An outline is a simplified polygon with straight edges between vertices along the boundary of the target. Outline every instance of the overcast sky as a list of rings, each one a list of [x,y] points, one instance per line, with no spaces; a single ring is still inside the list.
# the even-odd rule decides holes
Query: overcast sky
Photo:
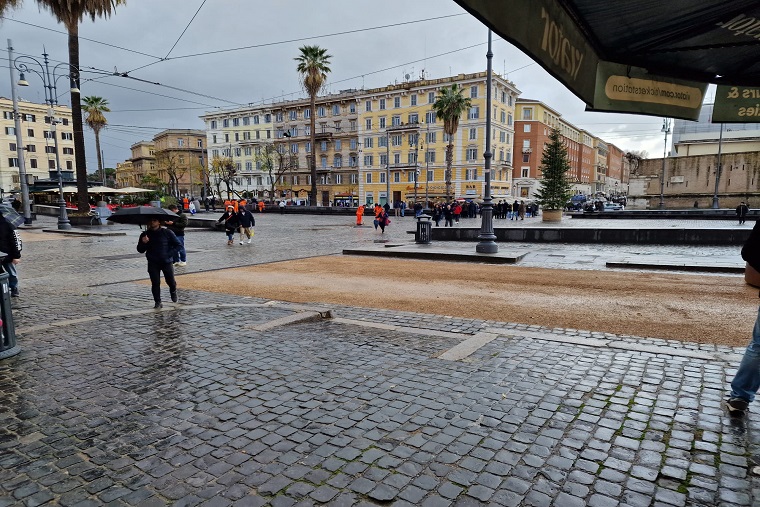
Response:
[[[406,74],[418,78],[423,68],[428,79],[481,71],[486,69],[487,29],[452,1],[444,0],[288,0],[128,0],[110,19],[86,20],[80,26],[80,65],[84,69],[81,94],[105,97],[110,105],[109,128],[100,135],[107,168],[130,157],[130,145],[167,128],[205,128],[198,116],[205,112],[250,103],[304,97],[293,62],[300,46],[318,44],[332,54],[328,92],[352,88],[372,88],[403,80]],[[514,46],[494,36],[493,69],[515,83],[523,98],[539,99],[558,111],[568,121],[625,150],[646,150],[652,158],[663,156],[662,118],[585,112],[585,104]],[[16,55],[42,55],[44,45],[54,63],[67,62],[67,37],[64,29],[48,12],[39,10],[34,0],[29,0],[0,23],[3,48],[10,37]],[[19,88],[20,98],[44,103],[41,79],[31,75],[28,88]],[[0,96],[10,97],[10,80],[6,51],[0,75]],[[86,131],[88,173],[98,169],[92,132]],[[58,81],[59,102],[70,106],[66,80]],[[115,70],[159,85],[112,75]]]

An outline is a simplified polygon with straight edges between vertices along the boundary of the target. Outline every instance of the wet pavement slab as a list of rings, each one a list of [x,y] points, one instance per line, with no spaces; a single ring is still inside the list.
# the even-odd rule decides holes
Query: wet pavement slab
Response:
[[[21,353],[0,363],[0,505],[504,505],[609,506],[755,505],[760,503],[760,479],[750,473],[750,460],[760,446],[760,419],[754,414],[739,420],[727,417],[721,405],[743,349],[623,335],[354,307],[297,304],[180,289],[180,302],[154,312],[148,287],[132,282],[146,279],[144,258],[133,255],[138,231],[125,228],[126,236],[25,241],[20,296],[13,301]],[[350,228],[335,218],[258,217],[254,245],[227,247],[223,233],[188,230],[188,272],[208,271],[306,256],[339,254],[344,248],[374,249],[378,235],[370,228]],[[553,267],[586,262],[586,269],[603,269],[614,249],[533,248],[522,262]],[[389,231],[391,243],[409,242],[404,230]],[[692,249],[695,258],[737,250]]]

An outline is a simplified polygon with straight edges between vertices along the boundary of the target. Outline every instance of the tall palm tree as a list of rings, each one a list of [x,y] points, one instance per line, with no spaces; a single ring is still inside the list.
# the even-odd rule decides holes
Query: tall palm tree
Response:
[[[95,137],[95,141],[97,153],[98,167],[102,180],[105,181],[103,163],[100,145],[100,140],[99,136],[100,132],[108,123],[104,113],[110,111],[107,100],[101,97],[95,96],[89,96],[82,99],[82,109],[87,115],[85,121],[89,127],[93,130]]]
[[[310,163],[311,180],[310,203],[313,207],[317,202],[316,148],[315,143],[316,132],[315,123],[316,112],[315,107],[316,97],[325,84],[330,69],[329,66],[331,55],[326,54],[327,50],[316,46],[304,46],[299,49],[301,53],[295,60],[299,62],[297,68],[301,78],[302,85],[309,95],[310,99],[310,123],[311,127],[310,138],[311,146]]]
[[[433,104],[433,108],[436,113],[436,117],[444,122],[444,131],[449,140],[446,151],[446,164],[445,179],[447,200],[450,200],[451,188],[451,181],[453,157],[453,138],[458,128],[460,117],[464,114],[468,112],[471,107],[471,99],[463,95],[463,90],[456,83],[449,87],[445,87],[440,90],[438,96]]]
[[[97,17],[110,17],[117,5],[125,4],[126,0],[36,0],[39,6],[50,11],[67,29],[68,37],[69,64],[73,72],[80,68],[79,59],[79,44],[78,31],[79,25],[85,16],[89,16],[94,22]],[[90,211],[87,190],[87,173],[80,94],[78,91],[71,91],[72,122],[74,131],[76,174],[78,192],[77,201],[79,211]],[[22,0],[0,0],[0,16],[8,9],[20,7]],[[75,80],[76,89],[79,90],[79,74]]]

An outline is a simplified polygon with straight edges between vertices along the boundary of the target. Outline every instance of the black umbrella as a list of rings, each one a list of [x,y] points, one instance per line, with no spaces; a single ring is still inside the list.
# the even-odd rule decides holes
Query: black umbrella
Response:
[[[137,206],[139,207],[122,208],[118,210],[107,219],[117,223],[126,224],[147,225],[149,221],[156,219],[161,221],[173,220],[180,217],[173,212],[162,208],[150,206]]]

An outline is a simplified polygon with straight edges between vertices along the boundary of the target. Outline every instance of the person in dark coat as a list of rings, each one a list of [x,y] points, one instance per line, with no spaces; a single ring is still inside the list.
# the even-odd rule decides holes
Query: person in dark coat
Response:
[[[749,208],[743,200],[736,208],[736,213],[738,217],[739,225],[745,224],[747,214],[749,213]]]
[[[174,233],[181,245],[181,246],[175,253],[173,259],[173,266],[186,266],[186,251],[184,245],[185,231],[188,221],[187,215],[175,204],[169,205],[169,210],[177,214],[179,218],[172,221],[166,221],[165,223],[168,229]]]
[[[238,213],[239,231],[240,229],[239,241],[240,245],[244,245],[244,239],[247,238],[248,244],[251,244],[252,238],[254,234],[253,229],[255,225],[255,219],[252,213],[245,207],[240,207]]]
[[[156,309],[162,308],[160,285],[160,278],[162,271],[165,281],[169,287],[171,299],[175,304],[178,300],[177,289],[172,262],[176,250],[180,248],[181,244],[173,232],[161,227],[158,219],[153,219],[148,224],[147,230],[140,235],[137,246],[137,251],[145,254],[147,261],[152,293]]]
[[[9,286],[12,297],[19,297],[18,280],[18,275],[16,265],[20,263],[21,259],[21,244],[16,232],[4,218],[0,217],[0,251],[7,254],[2,263],[3,270],[9,275]]]
[[[453,216],[454,218],[453,212],[450,205],[447,204],[443,209],[443,213],[444,219],[445,224],[444,227],[452,226],[453,228]]]
[[[224,223],[226,236],[228,240],[227,245],[234,245],[234,235],[239,227],[239,218],[232,205],[228,205],[224,214],[217,220],[217,223]]]

